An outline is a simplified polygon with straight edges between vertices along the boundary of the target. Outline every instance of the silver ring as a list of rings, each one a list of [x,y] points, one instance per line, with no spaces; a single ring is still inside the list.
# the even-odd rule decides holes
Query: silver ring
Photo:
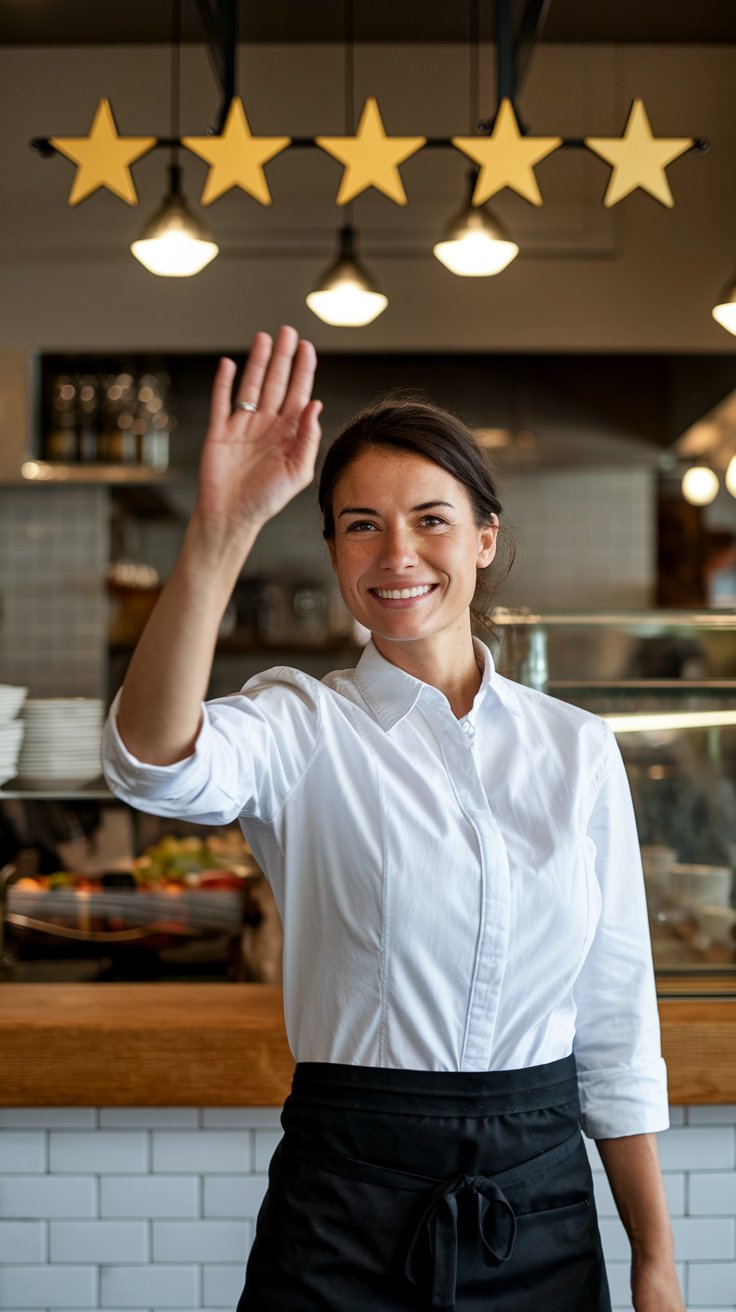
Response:
[[[257,404],[251,402],[239,400],[235,402],[235,407],[243,410],[247,412],[256,412],[258,408]]]

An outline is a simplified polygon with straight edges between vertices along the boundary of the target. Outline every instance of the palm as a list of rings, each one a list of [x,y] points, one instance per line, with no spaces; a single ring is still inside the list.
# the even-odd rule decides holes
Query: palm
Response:
[[[267,519],[275,515],[308,480],[300,481],[304,462],[296,460],[293,453],[294,437],[293,426],[287,426],[277,416],[265,430],[262,426],[260,432],[250,432],[245,440],[211,436],[206,441],[200,461],[198,502],[201,514],[209,518],[222,516],[229,522],[255,517]]]
[[[213,528],[268,520],[312,480],[320,434],[318,418],[321,403],[310,400],[316,357],[311,343],[299,342],[293,329],[282,328],[273,351],[267,334],[257,334],[238,392],[238,398],[258,405],[257,413],[248,413],[232,406],[232,388],[236,366],[229,360],[221,361],[213,389],[210,422],[200,461],[197,506],[200,518]]]

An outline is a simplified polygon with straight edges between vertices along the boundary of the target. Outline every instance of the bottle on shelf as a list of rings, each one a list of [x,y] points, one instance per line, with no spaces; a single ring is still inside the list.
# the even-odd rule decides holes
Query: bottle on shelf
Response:
[[[64,462],[75,461],[79,458],[78,439],[78,394],[77,381],[72,375],[60,374],[53,378],[51,386],[50,411],[50,424],[45,436],[43,453],[44,458],[52,462]]]
[[[77,375],[76,382],[78,401],[78,460],[82,463],[94,463],[98,458],[99,418],[100,406],[98,380],[94,374]]]
[[[151,373],[143,373],[139,381],[138,392],[138,407],[133,428],[138,441],[137,451],[139,463],[152,469],[163,470],[169,466],[169,433],[172,422],[166,405],[168,385],[168,376],[159,377]]]
[[[123,359],[117,361],[87,358],[59,362],[60,371],[49,378],[45,404],[45,422],[41,444],[42,458],[50,462],[128,466],[163,471],[169,467],[169,436],[176,426],[170,376],[164,368]]]

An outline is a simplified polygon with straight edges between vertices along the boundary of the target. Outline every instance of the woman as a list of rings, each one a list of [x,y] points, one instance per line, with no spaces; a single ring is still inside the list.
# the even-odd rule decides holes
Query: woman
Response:
[[[486,646],[471,635],[470,609],[479,575],[495,557],[501,508],[482,454],[458,420],[433,406],[392,405],[361,415],[329,449],[319,481],[324,533],[345,604],[372,635],[356,668],[316,679],[282,666],[250,680],[240,694],[204,703],[220,618],[259,529],[312,480],[318,447],[320,402],[311,400],[314,348],[283,327],[276,341],[257,333],[233,406],[234,363],[222,360],[216,377],[196,504],[176,566],[134,655],[106,728],[105,769],[111,788],[126,801],[155,813],[221,824],[237,819],[272,885],[284,924],[284,1002],[288,1037],[297,1062],[238,1312],[332,1312],[442,1308],[504,1312],[604,1312],[610,1305],[582,1127],[595,1138],[632,1246],[632,1288],[635,1312],[683,1312],[654,1134],[669,1124],[636,831],[623,766],[610,729],[591,714],[498,677]]]

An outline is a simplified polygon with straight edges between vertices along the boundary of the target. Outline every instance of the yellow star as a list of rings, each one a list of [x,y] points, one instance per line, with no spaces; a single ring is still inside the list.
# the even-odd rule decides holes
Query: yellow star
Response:
[[[117,131],[109,100],[103,98],[99,102],[88,137],[50,138],[50,143],[55,149],[79,166],[67,203],[74,206],[98,189],[104,186],[132,206],[138,203],[138,197],[128,166],[146,153],[156,144],[157,137],[119,137]]]
[[[505,187],[511,188],[532,204],[541,205],[543,200],[532,167],[560,146],[562,137],[526,137],[521,134],[511,101],[506,96],[501,102],[492,135],[484,137],[452,137],[452,144],[481,166],[472,199],[473,205],[479,206]]]
[[[671,208],[674,203],[665,171],[666,166],[693,146],[693,138],[654,138],[643,101],[638,98],[633,101],[623,138],[584,138],[584,145],[614,167],[613,168],[603,202],[606,207],[611,207],[635,189],[640,188],[648,192],[663,204]]]
[[[239,187],[264,205],[271,205],[271,197],[262,165],[290,145],[291,137],[254,137],[251,133],[241,98],[233,97],[222,134],[218,136],[186,136],[181,139],[185,147],[209,163],[211,167],[200,200],[201,205],[208,205],[233,187]]]
[[[407,204],[407,198],[397,167],[426,144],[426,137],[387,137],[376,99],[370,96],[365,102],[356,135],[352,137],[315,137],[316,144],[343,164],[345,168],[336,200],[337,205],[344,205],[372,185],[400,205]]]

